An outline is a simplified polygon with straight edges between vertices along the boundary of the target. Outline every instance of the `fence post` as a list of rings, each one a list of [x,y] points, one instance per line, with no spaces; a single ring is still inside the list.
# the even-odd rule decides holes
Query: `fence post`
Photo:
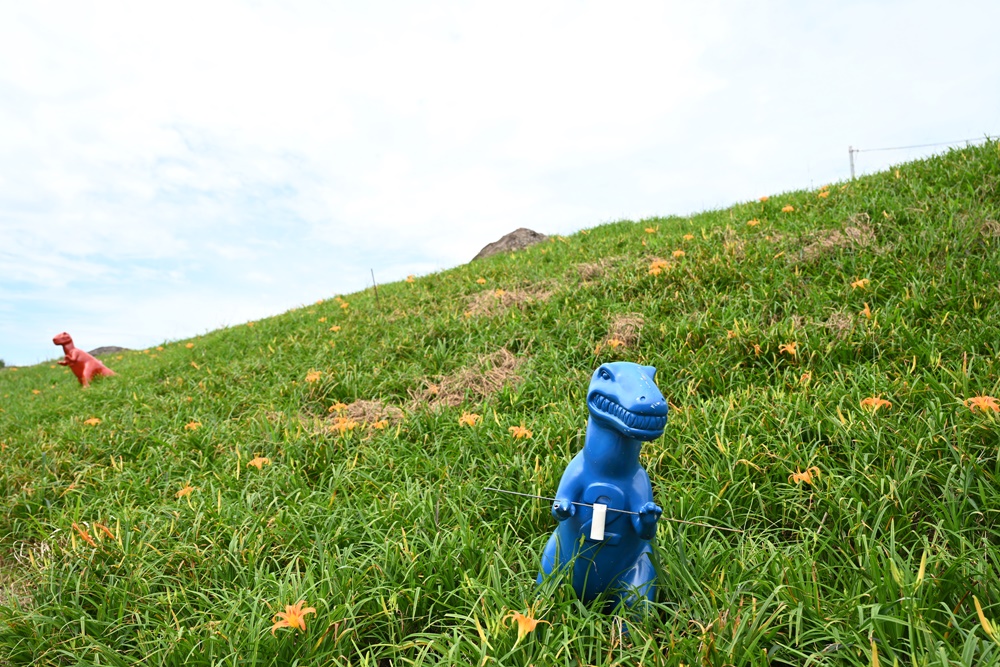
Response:
[[[855,180],[855,172],[854,155],[855,151],[852,146],[849,146],[849,153],[850,169],[851,181]]]

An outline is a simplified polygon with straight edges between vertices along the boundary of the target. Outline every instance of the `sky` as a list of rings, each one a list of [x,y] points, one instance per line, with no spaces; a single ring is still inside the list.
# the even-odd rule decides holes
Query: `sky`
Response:
[[[67,330],[83,350],[111,344],[138,349],[277,314],[322,299],[379,284],[466,264],[485,245],[522,226],[547,234],[567,234],[605,222],[692,213],[850,178],[848,147],[868,149],[947,142],[1000,134],[1000,2],[907,0],[822,3],[777,0],[592,2],[569,0],[483,2],[364,2],[229,0],[160,3],[67,1],[0,4],[0,357],[9,365],[30,365],[62,355],[50,339]],[[947,147],[856,153],[857,173],[870,173]]]

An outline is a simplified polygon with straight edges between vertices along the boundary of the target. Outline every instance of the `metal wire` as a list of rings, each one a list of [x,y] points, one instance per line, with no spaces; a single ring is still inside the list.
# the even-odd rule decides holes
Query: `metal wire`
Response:
[[[725,531],[743,533],[743,530],[725,527],[716,526],[708,524],[683,520],[661,516],[661,520]],[[555,501],[556,498],[505,490],[492,487],[482,487],[486,490],[511,495],[544,500]],[[639,516],[638,512],[616,509],[608,506],[606,510],[620,513]],[[593,504],[571,501],[575,505],[593,508]]]
[[[946,142],[941,142],[907,146],[859,149],[852,149],[854,153],[900,150],[942,146],[996,139],[998,137],[992,136],[986,136],[975,138],[958,140]]]

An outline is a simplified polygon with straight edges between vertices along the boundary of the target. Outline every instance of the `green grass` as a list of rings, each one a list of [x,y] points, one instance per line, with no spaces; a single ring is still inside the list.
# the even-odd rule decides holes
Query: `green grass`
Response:
[[[0,664],[369,665],[870,665],[937,665],[1000,664],[1000,638],[987,635],[974,605],[1000,624],[1000,415],[967,408],[968,397],[1000,394],[1000,148],[989,142],[817,192],[793,192],[691,217],[608,224],[521,251],[378,289],[326,301],[254,323],[106,360],[119,374],[82,391],[67,370],[47,364],[0,371]],[[673,407],[666,433],[642,450],[664,517],[740,529],[738,534],[663,521],[655,541],[661,595],[651,614],[620,637],[617,618],[580,606],[565,583],[534,589],[539,554],[554,525],[546,502],[491,494],[486,485],[551,496],[585,429],[584,395],[591,371],[611,358],[656,365],[659,386]],[[421,401],[428,384],[460,373],[502,347],[517,355],[517,381],[453,407]],[[382,429],[361,425],[341,433],[323,428],[330,405],[372,399],[404,409],[403,418]],[[496,289],[539,296],[491,315],[466,315],[475,296]],[[315,608],[304,632],[271,628],[273,614],[300,600]],[[607,344],[613,319],[631,312],[644,318],[637,342],[615,348]],[[506,615],[532,607],[544,623],[520,642]],[[893,404],[873,412],[860,403],[877,396]],[[533,432],[528,440],[515,440],[508,428],[521,424]],[[475,428],[458,424],[465,411],[483,416]],[[671,263],[657,276],[647,270],[656,257]],[[258,454],[271,460],[259,470],[246,464]],[[792,473],[810,470],[813,483],[793,481]]]

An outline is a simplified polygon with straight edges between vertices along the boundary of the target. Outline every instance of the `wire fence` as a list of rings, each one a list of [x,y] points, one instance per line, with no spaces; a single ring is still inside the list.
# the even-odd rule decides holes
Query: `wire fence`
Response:
[[[912,149],[949,146],[961,144],[969,144],[977,142],[996,140],[1000,138],[996,135],[986,135],[981,137],[949,141],[903,146],[872,148],[856,148],[849,146],[850,171],[852,181],[855,177],[855,169],[854,154],[860,153],[906,150]]]

